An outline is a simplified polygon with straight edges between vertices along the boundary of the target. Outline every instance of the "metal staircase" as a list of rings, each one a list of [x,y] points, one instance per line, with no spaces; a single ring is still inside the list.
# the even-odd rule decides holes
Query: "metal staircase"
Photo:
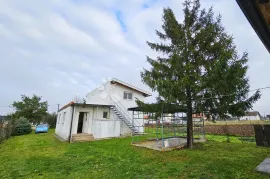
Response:
[[[122,106],[118,103],[114,103],[114,106],[111,106],[111,109],[118,117],[122,121],[130,128],[133,134],[139,134],[138,128],[135,127],[138,126],[139,126],[137,121],[135,121],[130,113]]]

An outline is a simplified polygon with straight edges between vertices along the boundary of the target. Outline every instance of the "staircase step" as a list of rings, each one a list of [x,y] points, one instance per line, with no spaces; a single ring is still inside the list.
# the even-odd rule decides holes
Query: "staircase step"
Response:
[[[93,141],[94,139],[93,135],[91,134],[87,134],[84,133],[80,134],[73,134],[72,137],[72,141],[75,142],[80,142],[89,141]]]
[[[131,123],[131,119],[128,120],[126,116],[124,115],[118,110],[116,106],[112,106],[111,108],[112,110],[118,117],[120,119],[133,131],[131,132],[135,132],[136,130],[134,127],[132,121]]]

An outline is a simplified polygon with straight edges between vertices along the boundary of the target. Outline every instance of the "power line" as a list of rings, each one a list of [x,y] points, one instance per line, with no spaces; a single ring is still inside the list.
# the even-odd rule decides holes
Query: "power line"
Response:
[[[50,104],[49,106],[48,104],[48,108],[50,106],[59,106],[54,108],[57,108],[61,105],[59,104]],[[13,106],[12,105],[4,106],[5,105],[1,106],[0,107],[5,108],[5,107],[8,108],[13,108]]]

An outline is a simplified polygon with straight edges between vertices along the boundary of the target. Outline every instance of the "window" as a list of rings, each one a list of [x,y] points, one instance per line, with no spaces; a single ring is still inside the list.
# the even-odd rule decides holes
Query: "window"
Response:
[[[64,112],[63,115],[62,124],[64,124],[65,120],[66,112]]]
[[[123,98],[126,99],[132,100],[133,94],[130,92],[124,92],[124,94]]]
[[[61,114],[59,114],[58,121],[58,125],[60,123],[61,119]]]
[[[103,112],[103,118],[108,119],[108,112]]]

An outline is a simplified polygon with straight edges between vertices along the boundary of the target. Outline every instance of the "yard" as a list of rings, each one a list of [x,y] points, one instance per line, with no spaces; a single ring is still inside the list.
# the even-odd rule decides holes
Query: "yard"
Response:
[[[269,176],[261,174],[255,172],[254,169],[261,161],[269,155],[270,149],[266,148],[256,147],[254,143],[245,142],[243,143],[236,138],[230,143],[221,142],[226,138],[214,136],[206,143],[197,145],[195,149],[189,150],[184,149],[167,152],[161,152],[137,147],[130,145],[131,138],[123,138],[97,141],[89,143],[72,143],[74,144],[62,143],[53,137],[54,130],[50,130],[48,134],[33,134],[11,138],[0,145],[0,159],[1,163],[0,168],[0,178],[72,178],[269,178]]]

